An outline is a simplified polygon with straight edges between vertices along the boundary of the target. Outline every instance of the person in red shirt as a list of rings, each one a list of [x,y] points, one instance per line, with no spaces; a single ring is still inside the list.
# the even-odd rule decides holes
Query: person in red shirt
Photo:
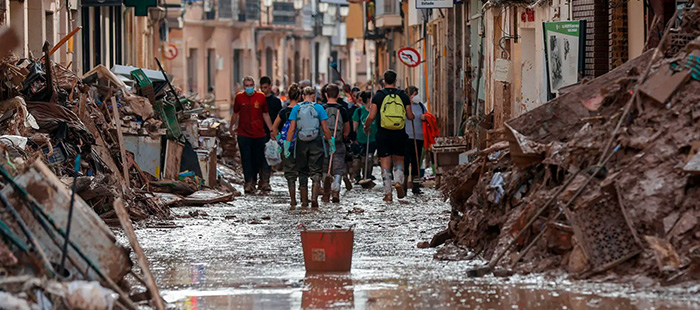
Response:
[[[268,140],[265,128],[272,128],[272,123],[270,117],[266,98],[263,93],[255,90],[255,81],[252,77],[248,76],[243,79],[244,91],[237,94],[234,101],[233,113],[230,124],[231,135],[238,135],[238,143],[245,180],[245,185],[244,189],[246,194],[253,194],[255,191],[255,182],[257,174],[262,168],[264,164],[265,158],[264,152],[265,144]]]

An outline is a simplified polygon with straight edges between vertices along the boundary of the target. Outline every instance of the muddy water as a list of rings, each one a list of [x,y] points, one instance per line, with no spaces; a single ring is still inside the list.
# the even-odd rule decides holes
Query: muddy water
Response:
[[[416,243],[427,240],[444,227],[449,215],[449,204],[440,201],[437,191],[427,190],[423,197],[414,197],[388,204],[381,201],[381,188],[370,191],[355,189],[342,195],[342,203],[324,205],[317,211],[288,211],[283,178],[275,177],[273,181],[273,193],[266,197],[242,197],[230,203],[194,208],[177,208],[172,211],[182,216],[194,211],[206,212],[206,216],[178,219],[174,221],[183,228],[165,229],[138,229],[138,234],[166,300],[184,309],[508,309],[700,309],[700,299],[688,291],[650,290],[641,291],[632,287],[572,282],[563,277],[559,279],[547,279],[540,276],[469,279],[462,275],[477,262],[443,262],[433,260],[435,249],[416,249]],[[356,224],[352,272],[344,274],[309,275],[305,273],[299,230],[300,223],[309,228],[346,228]]]

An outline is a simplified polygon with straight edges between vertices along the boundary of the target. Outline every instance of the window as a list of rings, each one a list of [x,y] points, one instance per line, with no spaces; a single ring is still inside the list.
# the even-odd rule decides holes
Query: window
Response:
[[[272,78],[273,72],[273,58],[274,58],[272,49],[268,47],[266,50],[265,56],[266,58],[266,64],[265,71],[267,76]]]
[[[208,49],[207,52],[207,91],[209,91],[209,88],[213,88],[215,87],[216,69],[216,53],[214,49]]]
[[[189,93],[193,93],[197,92],[198,84],[197,76],[198,74],[197,69],[198,49],[190,49],[189,56],[187,59],[187,85]]]
[[[241,82],[243,76],[242,75],[242,50],[240,49],[234,49],[233,54],[233,81],[234,85],[237,83]]]

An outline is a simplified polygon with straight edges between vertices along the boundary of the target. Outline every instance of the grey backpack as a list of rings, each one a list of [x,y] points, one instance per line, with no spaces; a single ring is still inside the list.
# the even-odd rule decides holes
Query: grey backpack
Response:
[[[300,105],[296,120],[297,124],[297,138],[301,140],[307,142],[316,140],[318,138],[320,130],[320,119],[317,111],[315,108],[315,103],[305,102]]]
[[[332,136],[335,132],[336,141],[340,141],[343,136],[344,127],[344,123],[340,111],[340,107],[337,103],[336,105],[327,105],[325,109],[328,115],[327,123]],[[336,123],[337,125],[338,128],[336,128]]]

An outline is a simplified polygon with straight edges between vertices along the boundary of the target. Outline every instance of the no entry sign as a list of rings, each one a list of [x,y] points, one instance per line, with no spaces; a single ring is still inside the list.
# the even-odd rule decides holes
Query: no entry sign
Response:
[[[410,67],[414,67],[418,66],[421,62],[421,57],[417,50],[414,49],[410,47],[406,47],[399,50],[398,53],[399,60],[406,65]]]

